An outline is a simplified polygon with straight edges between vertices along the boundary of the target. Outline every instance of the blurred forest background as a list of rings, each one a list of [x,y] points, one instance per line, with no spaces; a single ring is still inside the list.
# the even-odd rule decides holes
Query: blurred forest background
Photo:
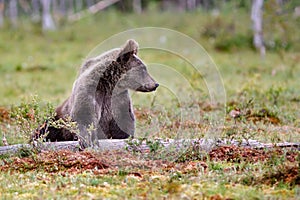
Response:
[[[296,0],[217,0],[0,0],[0,28],[4,29],[11,28],[19,28],[24,21],[40,26],[43,31],[52,30],[56,30],[68,25],[68,22],[72,22],[77,21],[89,15],[113,9],[123,13],[131,13],[140,14],[156,10],[156,12],[171,12],[175,15],[179,12],[199,12],[210,13],[216,18],[210,19],[202,31],[202,35],[212,39],[217,39],[220,41],[215,44],[216,49],[227,51],[234,47],[248,47],[252,48],[253,44],[256,48],[265,48],[273,50],[277,50],[282,49],[287,50],[291,48],[299,50],[299,35],[295,35],[294,29],[299,29],[300,19],[300,1]],[[252,26],[253,34],[250,27],[244,35],[238,28],[236,22],[240,20],[237,10],[242,10],[246,11],[253,22]],[[229,23],[219,14],[223,11],[236,13]],[[264,49],[260,49],[261,54],[265,54]],[[255,41],[255,33],[256,32],[258,41]]]

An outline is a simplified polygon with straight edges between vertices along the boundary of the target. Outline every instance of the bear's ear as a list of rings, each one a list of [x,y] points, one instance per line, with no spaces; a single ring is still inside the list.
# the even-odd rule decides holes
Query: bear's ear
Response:
[[[117,62],[121,62],[126,63],[130,58],[133,54],[137,55],[138,49],[138,44],[135,40],[131,39],[127,41],[123,47],[121,47],[121,53],[120,51],[119,55],[117,59]]]

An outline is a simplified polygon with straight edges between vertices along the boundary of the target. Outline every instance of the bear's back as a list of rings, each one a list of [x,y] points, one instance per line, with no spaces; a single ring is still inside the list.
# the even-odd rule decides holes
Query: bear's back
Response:
[[[100,63],[98,62],[104,63],[108,61],[116,61],[121,50],[120,48],[116,48],[104,53],[103,53],[98,56],[91,58],[85,61],[81,67],[79,73],[80,74],[84,73],[89,67],[95,65],[93,64]]]

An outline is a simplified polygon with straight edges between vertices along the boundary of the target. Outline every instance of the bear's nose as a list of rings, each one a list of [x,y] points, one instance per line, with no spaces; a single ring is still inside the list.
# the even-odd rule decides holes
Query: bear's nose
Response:
[[[159,85],[157,82],[155,85],[155,90]]]

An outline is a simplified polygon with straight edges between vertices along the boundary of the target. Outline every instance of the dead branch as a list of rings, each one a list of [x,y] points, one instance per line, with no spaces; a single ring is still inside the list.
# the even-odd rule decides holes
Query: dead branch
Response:
[[[84,17],[89,13],[94,14],[106,8],[111,5],[115,4],[116,3],[121,0],[103,0],[99,2],[85,10],[75,13],[69,16],[68,17],[69,21],[77,21]]]

